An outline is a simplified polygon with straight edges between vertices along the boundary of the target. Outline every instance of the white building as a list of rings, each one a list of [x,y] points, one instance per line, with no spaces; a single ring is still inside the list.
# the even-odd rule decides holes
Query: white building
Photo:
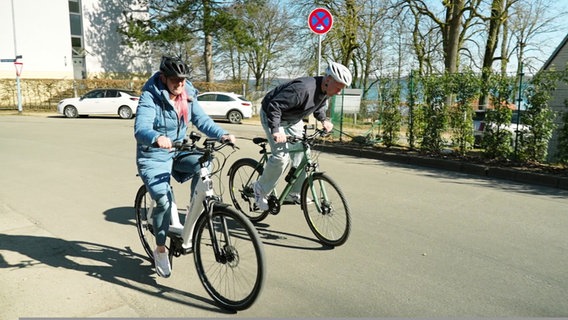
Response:
[[[17,61],[23,63],[21,78],[68,79],[92,78],[102,74],[143,73],[152,71],[152,65],[147,50],[132,50],[122,43],[120,34],[116,31],[120,21],[123,21],[124,13],[130,11],[127,0],[0,0],[0,60],[15,59],[16,55],[23,57]],[[0,67],[0,78],[15,78],[16,70],[13,62],[1,62]]]

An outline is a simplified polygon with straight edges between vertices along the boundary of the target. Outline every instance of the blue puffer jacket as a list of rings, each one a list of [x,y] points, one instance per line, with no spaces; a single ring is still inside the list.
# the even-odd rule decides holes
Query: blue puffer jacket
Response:
[[[165,181],[169,181],[174,153],[164,149],[153,147],[153,143],[162,135],[169,137],[172,142],[183,140],[186,136],[188,127],[185,123],[180,121],[172,103],[169,99],[169,93],[165,85],[159,78],[159,71],[147,81],[143,87],[136,113],[134,128],[134,133],[137,144],[136,159],[139,173],[142,179],[150,189],[155,185]],[[197,91],[190,82],[186,81],[186,91],[190,98],[188,116],[191,123],[201,132],[207,136],[220,139],[227,132],[218,126],[203,110],[196,99]],[[174,175],[175,179],[181,182],[189,178]],[[166,190],[150,190],[151,193],[162,193]]]

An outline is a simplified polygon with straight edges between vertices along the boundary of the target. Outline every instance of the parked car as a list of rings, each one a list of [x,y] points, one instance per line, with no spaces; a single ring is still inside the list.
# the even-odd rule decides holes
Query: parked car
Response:
[[[225,119],[232,123],[241,123],[242,119],[251,118],[252,116],[252,103],[244,98],[244,97],[233,93],[223,92],[205,92],[197,96],[197,100],[207,114],[214,119]]]
[[[473,125],[474,145],[477,147],[481,146],[481,142],[487,128],[496,128],[496,125],[493,123],[486,123],[485,118],[487,111],[485,110],[476,110],[475,114],[473,118]],[[512,142],[511,140],[511,145],[514,145],[518,133],[523,134],[527,134],[530,132],[530,128],[526,125],[522,123],[522,112],[521,114],[521,118],[519,123],[517,127],[518,112],[513,110],[511,123],[505,125],[501,125],[501,129],[511,132]]]
[[[79,116],[98,115],[117,115],[121,118],[126,119],[132,118],[136,113],[139,97],[134,91],[118,89],[95,89],[80,97],[63,99],[58,104],[57,109],[59,113],[69,118],[74,118]]]

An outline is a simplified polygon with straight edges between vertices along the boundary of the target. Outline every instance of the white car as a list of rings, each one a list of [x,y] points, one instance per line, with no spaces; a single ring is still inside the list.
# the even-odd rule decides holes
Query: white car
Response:
[[[57,111],[66,117],[71,118],[87,115],[117,115],[121,118],[126,119],[132,118],[136,113],[139,97],[135,92],[129,90],[115,89],[95,89],[78,98],[69,98],[61,100],[58,104]]]
[[[233,93],[223,92],[206,92],[201,94],[197,95],[197,99],[200,105],[209,116],[214,119],[225,119],[232,123],[241,123],[242,119],[251,118],[252,116],[252,103],[244,98],[244,97]]]
[[[473,118],[473,124],[474,128],[473,132],[474,136],[474,145],[478,147],[481,146],[481,141],[484,135],[488,128],[494,131],[498,130],[496,124],[492,123],[487,123],[485,120],[486,110],[478,110]],[[499,128],[501,130],[505,130],[511,133],[511,145],[515,146],[514,145],[517,135],[526,135],[530,134],[530,127],[522,123],[522,121],[517,125],[518,111],[513,111],[512,115],[512,119],[511,123],[507,124],[502,124]]]

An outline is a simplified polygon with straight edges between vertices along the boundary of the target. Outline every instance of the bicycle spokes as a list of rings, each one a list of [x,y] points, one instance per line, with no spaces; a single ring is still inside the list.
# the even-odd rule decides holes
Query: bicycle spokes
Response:
[[[312,176],[305,182],[302,193],[302,207],[306,219],[311,230],[321,242],[327,245],[336,246],[343,244],[346,241],[350,231],[350,219],[349,208],[343,194],[335,182],[325,175],[320,173]],[[312,200],[305,199],[311,195]]]

